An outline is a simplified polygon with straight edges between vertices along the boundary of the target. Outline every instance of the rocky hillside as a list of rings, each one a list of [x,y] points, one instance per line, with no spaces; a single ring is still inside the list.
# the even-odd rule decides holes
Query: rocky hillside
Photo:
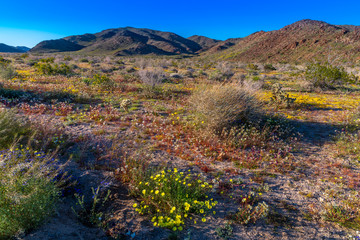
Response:
[[[332,25],[322,21],[306,20],[301,20],[278,30],[267,32],[262,31],[257,32],[237,41],[233,46],[222,47],[226,41],[217,44],[204,53],[204,57],[209,57],[217,59],[224,59],[248,62],[304,62],[316,60],[319,61],[360,62],[360,27],[348,25]]]
[[[78,51],[83,53],[104,54],[113,54],[118,56],[129,55],[149,54],[162,55],[187,54],[193,54],[202,49],[202,46],[196,42],[182,37],[174,33],[158,31],[155,30],[126,27],[127,28],[110,29],[94,34],[88,34],[66,37],[62,39],[46,41],[41,42],[32,49],[31,52],[43,53],[50,52],[61,52]]]
[[[27,52],[29,49],[29,48],[21,46],[19,46],[15,47],[11,46],[1,43],[0,44],[0,52],[15,53]]]
[[[192,40],[191,41],[195,42],[200,45],[202,49],[200,50],[205,50],[210,48],[217,44],[215,43],[221,42],[221,41],[209,38],[204,36],[194,35],[186,39]]]

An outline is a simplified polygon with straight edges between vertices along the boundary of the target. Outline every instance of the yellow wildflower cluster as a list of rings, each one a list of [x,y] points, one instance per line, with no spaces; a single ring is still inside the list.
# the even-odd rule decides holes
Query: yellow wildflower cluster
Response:
[[[288,94],[290,98],[296,98],[295,103],[298,104],[311,105],[320,108],[327,108],[348,109],[353,109],[359,106],[359,102],[360,98],[359,96],[341,95],[337,95],[321,93],[299,93],[292,92]],[[269,101],[272,95],[270,91],[266,91],[260,96],[260,100]]]
[[[189,218],[191,219],[200,217],[203,222],[205,222],[207,213],[216,206],[217,202],[212,199],[209,199],[207,192],[211,190],[213,186],[201,179],[199,175],[195,175],[190,173],[185,173],[175,168],[172,170],[163,170],[156,174],[152,175],[145,182],[139,182],[137,187],[138,191],[138,197],[142,200],[139,204],[135,203],[133,206],[138,213],[150,215],[154,226],[163,227],[181,231],[182,229],[181,225],[185,224],[185,219]]]
[[[80,91],[73,86],[70,86],[64,90],[65,92],[74,93],[75,93],[75,94],[79,92]]]

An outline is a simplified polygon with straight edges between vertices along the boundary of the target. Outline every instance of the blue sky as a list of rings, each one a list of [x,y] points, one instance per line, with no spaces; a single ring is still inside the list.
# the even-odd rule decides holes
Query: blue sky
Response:
[[[85,0],[42,1],[38,0],[5,0],[1,3],[0,22],[0,43],[3,43],[16,46],[21,45],[32,47],[42,40],[54,39],[76,34],[93,33],[106,29],[129,26],[149,28],[157,30],[170,31],[185,37],[197,34],[222,40],[235,37],[243,37],[257,31],[263,30],[267,31],[279,29],[298,20],[305,19],[321,20],[333,24],[343,24],[360,25],[360,1],[317,1],[313,0],[291,1],[258,1],[224,0],[220,1],[188,0],[150,0],[146,1],[140,0],[103,0],[99,1]]]

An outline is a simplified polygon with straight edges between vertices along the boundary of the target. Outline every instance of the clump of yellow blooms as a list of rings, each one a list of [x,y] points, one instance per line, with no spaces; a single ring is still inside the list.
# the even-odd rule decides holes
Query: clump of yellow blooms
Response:
[[[193,219],[199,218],[202,222],[206,222],[206,217],[209,212],[216,212],[212,210],[218,202],[208,198],[210,197],[206,194],[214,187],[197,175],[180,171],[176,168],[173,169],[163,170],[151,176],[144,181],[142,181],[137,184],[137,195],[140,202],[133,205],[136,211],[142,215],[149,215],[154,226],[168,228],[177,231],[182,231],[186,218]]]

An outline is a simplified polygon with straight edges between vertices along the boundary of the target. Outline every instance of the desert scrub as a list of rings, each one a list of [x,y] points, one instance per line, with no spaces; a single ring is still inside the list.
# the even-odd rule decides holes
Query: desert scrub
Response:
[[[31,131],[26,119],[18,116],[12,111],[3,109],[5,110],[0,110],[0,149],[4,149],[10,147],[10,145],[14,142],[17,137],[20,137],[31,134]]]
[[[42,61],[35,64],[34,67],[36,69],[37,73],[44,75],[68,75],[72,74],[71,68],[67,65],[63,63],[64,64],[57,65],[59,64],[52,64],[51,61]]]
[[[113,88],[115,85],[114,81],[106,75],[94,74],[95,75],[91,78],[84,78],[83,81],[85,84],[95,86],[101,87],[101,88],[109,90]]]
[[[312,83],[314,87],[318,87],[324,89],[333,88],[340,85],[347,84],[353,84],[358,82],[358,78],[355,75],[347,73],[344,68],[330,65],[331,64],[323,64],[317,63],[308,65],[305,74],[305,78]]]
[[[343,177],[340,176],[333,179],[335,182],[328,186],[327,189],[323,189],[322,195],[319,199],[319,204],[318,206],[310,204],[308,208],[308,213],[307,215],[312,217],[309,219],[321,219],[325,221],[333,222],[339,225],[356,230],[360,230],[360,207],[359,192],[355,190],[350,191],[346,191],[344,185],[346,182],[345,176]]]
[[[162,94],[162,90],[161,86],[164,80],[165,80],[165,76],[163,72],[159,70],[140,70],[138,73],[140,80],[142,84],[142,92],[145,97],[150,98],[155,98]]]
[[[154,226],[157,226],[181,231],[186,219],[192,220],[195,224],[198,221],[206,222],[206,217],[209,212],[213,212],[213,208],[216,206],[217,202],[208,197],[208,192],[214,187],[201,179],[200,175],[196,175],[186,172],[180,172],[175,168],[173,169],[163,170],[138,183],[133,189],[133,194],[139,199],[139,203],[133,205],[136,211],[141,214],[149,215]]]
[[[8,80],[12,79],[17,76],[17,74],[13,67],[11,65],[3,64],[0,63],[0,79]]]
[[[57,186],[60,182],[53,180],[58,176],[59,172],[55,166],[56,161],[53,155],[49,155],[42,152],[33,151],[28,148],[14,148],[0,152],[0,239],[7,239],[16,234],[32,229],[40,224],[54,212],[57,201],[59,197],[59,190]]]
[[[269,210],[269,206],[264,202],[261,202],[256,205],[258,201],[256,194],[253,192],[249,192],[251,193],[247,196],[243,197],[241,201],[241,205],[236,213],[229,216],[230,219],[237,223],[245,225],[247,224],[254,223],[260,219],[265,218],[268,214]]]
[[[220,62],[216,67],[216,69],[212,72],[210,73],[209,78],[209,79],[217,81],[225,81],[230,79],[234,74],[232,66],[227,62]]]
[[[343,132],[341,132],[336,138],[335,147],[337,150],[337,156],[350,158],[354,160],[357,160],[357,163],[360,164],[360,147],[359,142],[360,144],[360,138],[359,133]]]
[[[194,111],[198,114],[201,121],[212,131],[219,134],[225,129],[246,123],[258,116],[261,110],[260,104],[255,97],[255,94],[257,90],[256,85],[248,82],[242,85],[237,84],[215,85],[208,87],[204,87],[195,92],[190,99],[190,103]]]

